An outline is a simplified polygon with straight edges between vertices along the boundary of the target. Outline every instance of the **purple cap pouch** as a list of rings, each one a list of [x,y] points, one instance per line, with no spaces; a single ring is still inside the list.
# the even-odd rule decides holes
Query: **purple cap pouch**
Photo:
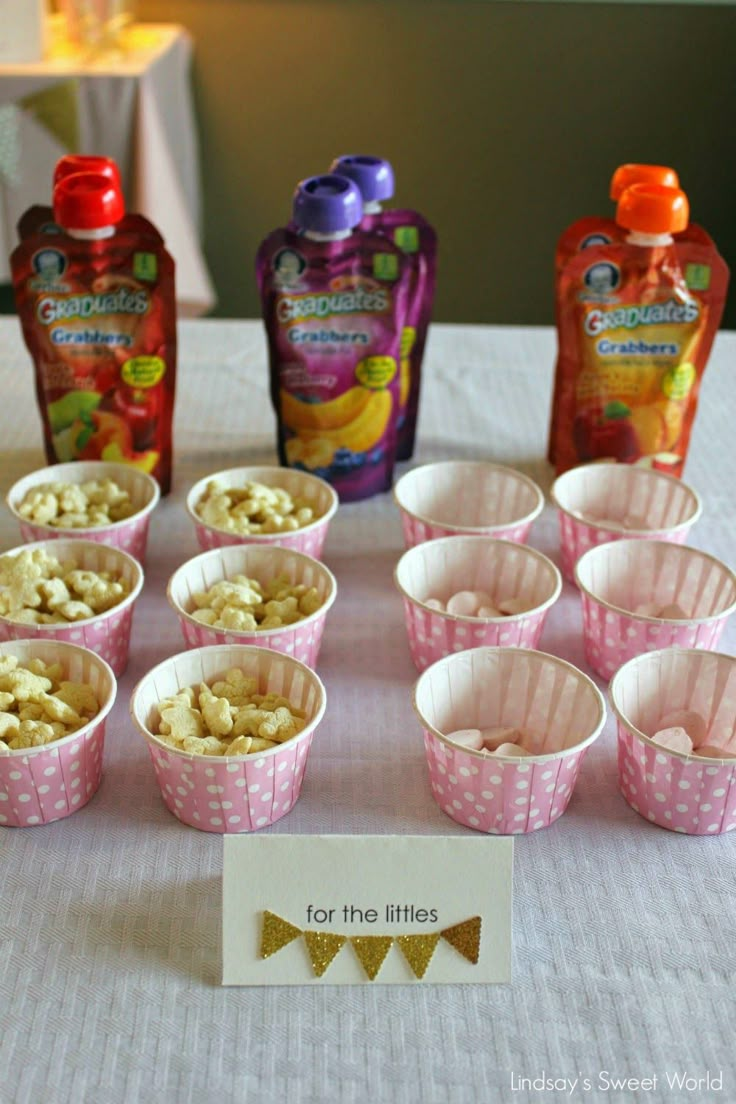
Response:
[[[355,182],[360,190],[366,210],[360,226],[363,231],[383,234],[406,253],[411,273],[408,296],[407,315],[403,326],[400,369],[401,375],[397,432],[397,460],[407,460],[413,455],[419,405],[423,356],[434,299],[437,243],[435,231],[422,216],[411,210],[381,210],[379,204],[394,195],[394,173],[390,162],[377,157],[366,155],[345,155],[333,160],[331,171],[343,174]]]
[[[334,173],[304,180],[295,191],[291,226],[271,233],[260,246],[257,257],[257,274],[269,347],[271,396],[277,418],[280,463],[319,475],[333,484],[343,502],[365,498],[390,488],[395,457],[400,375],[399,370],[402,327],[406,312],[409,272],[404,254],[382,235],[350,232],[362,216],[362,199],[355,183]]]

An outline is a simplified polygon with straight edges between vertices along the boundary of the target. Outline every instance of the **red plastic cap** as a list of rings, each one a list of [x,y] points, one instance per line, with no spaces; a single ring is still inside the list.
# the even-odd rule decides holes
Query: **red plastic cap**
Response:
[[[53,178],[53,189],[63,179],[71,175],[83,172],[105,176],[109,180],[122,192],[122,185],[119,168],[113,159],[105,156],[68,154],[59,159],[55,167]]]
[[[626,189],[635,184],[653,184],[662,185],[673,188],[679,188],[679,177],[675,170],[667,166],[635,163],[628,163],[619,166],[615,171],[610,181],[610,196],[611,200],[617,201]]]
[[[54,190],[53,207],[55,221],[62,227],[69,230],[93,230],[115,225],[122,219],[125,213],[124,201],[121,190],[104,175],[84,172],[64,177],[57,184]]]
[[[619,198],[616,215],[616,222],[623,227],[632,231],[653,235],[677,233],[687,228],[689,219],[689,202],[684,192],[678,189],[656,184],[635,184],[628,188]]]

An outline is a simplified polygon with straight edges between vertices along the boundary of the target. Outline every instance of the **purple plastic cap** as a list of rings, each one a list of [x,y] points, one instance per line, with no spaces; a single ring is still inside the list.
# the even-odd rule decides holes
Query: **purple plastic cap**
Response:
[[[393,168],[388,161],[368,155],[344,155],[334,160],[329,171],[347,176],[356,183],[365,202],[378,202],[393,198],[395,187]]]
[[[293,206],[293,220],[301,230],[327,234],[348,230],[358,225],[362,217],[362,199],[360,191],[353,181],[344,176],[333,174],[326,174],[305,179],[298,184],[294,195]]]

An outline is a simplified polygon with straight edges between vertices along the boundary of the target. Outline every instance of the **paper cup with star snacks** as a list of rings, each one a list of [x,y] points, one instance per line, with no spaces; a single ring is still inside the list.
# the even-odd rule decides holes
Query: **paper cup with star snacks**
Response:
[[[659,541],[624,540],[591,548],[576,564],[575,578],[581,594],[586,658],[593,671],[608,680],[622,664],[643,652],[672,647],[715,649],[728,619],[736,608],[736,574],[715,557],[691,547]]]
[[[140,562],[144,563],[151,515],[160,499],[159,485],[153,477],[127,464],[102,461],[78,461],[53,465],[27,475],[12,486],[6,499],[9,508],[18,521],[23,539],[29,542],[45,540],[84,539],[119,548],[127,552]],[[129,496],[132,513],[121,520],[85,525],[81,516],[73,526],[61,526],[51,518],[43,523],[33,519],[34,511],[42,516],[53,512],[60,522],[64,517],[63,501],[69,491],[54,495],[55,502],[39,501],[34,509],[28,499],[45,485],[55,484],[76,485],[95,482],[100,483],[108,479]],[[72,489],[72,500],[66,504],[74,506]]]
[[[199,545],[204,551],[219,547],[248,544],[290,548],[320,559],[330,523],[338,507],[338,495],[326,481],[301,471],[273,466],[235,468],[217,472],[198,481],[189,492],[186,502],[187,511],[194,524]],[[240,492],[250,483],[259,484],[280,495],[285,491],[296,508],[281,517],[282,530],[270,531],[278,522],[255,520],[263,516],[260,503],[243,500],[242,495],[228,498],[228,490]],[[277,503],[264,503],[270,515],[281,508]],[[299,516],[304,508],[312,513],[307,521]]]
[[[108,662],[116,677],[122,675],[127,666],[134,607],[143,585],[143,571],[138,561],[121,549],[85,540],[59,540],[35,542],[0,554],[0,641],[9,641],[30,638],[46,641],[62,641],[88,648]],[[54,580],[33,575],[28,560],[37,555],[54,558],[61,565]],[[65,609],[74,619],[35,624],[40,609],[48,606],[48,617]],[[109,574],[110,579],[99,584],[101,589],[86,592],[91,606],[84,599],[84,587],[96,584],[85,575],[89,572]]]
[[[313,670],[289,656],[262,648],[242,645],[203,647],[170,657],[143,677],[132,694],[130,709],[133,721],[147,744],[164,804],[180,822],[207,832],[240,833],[267,827],[287,814],[299,798],[312,740],[325,711],[326,697],[323,684]],[[285,699],[303,715],[304,727],[295,735],[267,749],[245,754],[203,754],[173,746],[158,733],[162,713],[175,724],[192,724],[191,716],[175,716],[159,706],[186,689],[230,681],[229,699],[237,696],[235,672],[239,670],[260,695],[273,694]]]
[[[422,727],[432,795],[441,809],[460,824],[491,834],[522,834],[550,826],[564,813],[574,789],[586,750],[599,736],[607,715],[602,695],[590,678],[568,663],[552,655],[525,649],[483,647],[450,655],[431,666],[420,676],[414,691],[414,707]],[[484,746],[476,747],[465,738],[472,733],[480,734]]]
[[[481,461],[448,461],[421,466],[406,473],[394,486],[394,498],[400,512],[405,545],[409,548],[425,541],[452,536],[488,536],[522,543],[526,542],[533,522],[543,509],[544,495],[531,479],[514,469]]]
[[[402,596],[410,650],[415,664],[420,671],[450,653],[486,645],[500,645],[536,648],[548,613],[560,594],[563,583],[558,569],[544,555],[525,545],[483,537],[450,537],[424,542],[406,551],[399,561],[395,573],[395,582]],[[453,600],[466,612],[449,612],[448,604],[454,609]],[[474,602],[478,609],[471,615],[467,614]],[[469,606],[458,601],[467,596]]]
[[[551,497],[558,510],[561,545],[561,566],[564,577],[574,582],[574,567],[581,555],[596,545],[622,539],[657,540],[683,544],[702,511],[701,502],[696,492],[679,479],[656,470],[634,465],[613,463],[593,463],[572,469],[556,479],[551,490]]]
[[[619,783],[623,796],[632,809],[648,821],[683,835],[716,835],[736,830],[736,656],[693,649],[667,649],[639,655],[620,668],[610,684],[610,700],[617,719]],[[663,732],[673,735],[675,726],[689,734],[684,746],[692,743],[692,750],[677,750],[678,741],[668,739],[669,746],[663,746]]]
[[[216,549],[199,555],[181,566],[170,579],[167,591],[169,603],[177,614],[186,645],[192,647],[221,644],[248,644],[292,655],[312,668],[316,667],[327,615],[337,596],[337,585],[334,576],[321,562],[291,549],[253,545],[239,545]],[[271,621],[282,620],[279,626],[258,628],[251,609],[261,606],[267,627]],[[258,582],[266,593],[275,580],[281,581],[271,598],[253,591],[248,580]],[[211,601],[220,608],[211,609]]]
[[[100,657],[85,649],[69,643],[36,639],[0,642],[0,686],[4,685],[3,678],[8,657],[14,657],[22,668],[40,659],[46,668],[61,667],[61,680],[90,687],[97,708],[92,717],[77,729],[46,744],[21,749],[5,750],[6,744],[0,741],[0,827],[34,827],[60,820],[83,808],[96,792],[101,781],[106,720],[116,697],[116,680],[108,664]]]

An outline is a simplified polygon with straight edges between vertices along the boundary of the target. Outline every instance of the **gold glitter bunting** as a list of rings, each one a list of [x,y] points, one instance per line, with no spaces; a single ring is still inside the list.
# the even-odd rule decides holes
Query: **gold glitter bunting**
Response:
[[[468,920],[442,930],[439,934],[465,958],[473,964],[478,964],[482,920],[479,915]]]
[[[347,940],[347,936],[326,932],[311,931],[307,930],[303,934],[314,973],[318,978],[322,976]]]
[[[405,935],[395,937],[396,942],[415,976],[419,979],[423,977],[432,958],[440,938],[440,932],[429,933],[431,934]]]
[[[267,910],[263,914],[263,921],[261,938],[260,957],[266,959],[302,935],[302,930],[275,914]]]
[[[370,980],[374,980],[381,968],[394,940],[393,936],[370,936],[356,936],[350,937],[350,941],[357,957]]]
[[[441,937],[469,962],[476,965],[479,959],[482,918],[477,916],[439,931],[409,935],[376,935],[348,936],[331,932],[301,929],[268,910],[263,910],[260,957],[266,959],[303,935],[314,975],[322,977],[345,943],[349,941],[367,977],[372,981],[378,976],[393,943],[397,943],[404,958],[417,979],[423,979]]]

